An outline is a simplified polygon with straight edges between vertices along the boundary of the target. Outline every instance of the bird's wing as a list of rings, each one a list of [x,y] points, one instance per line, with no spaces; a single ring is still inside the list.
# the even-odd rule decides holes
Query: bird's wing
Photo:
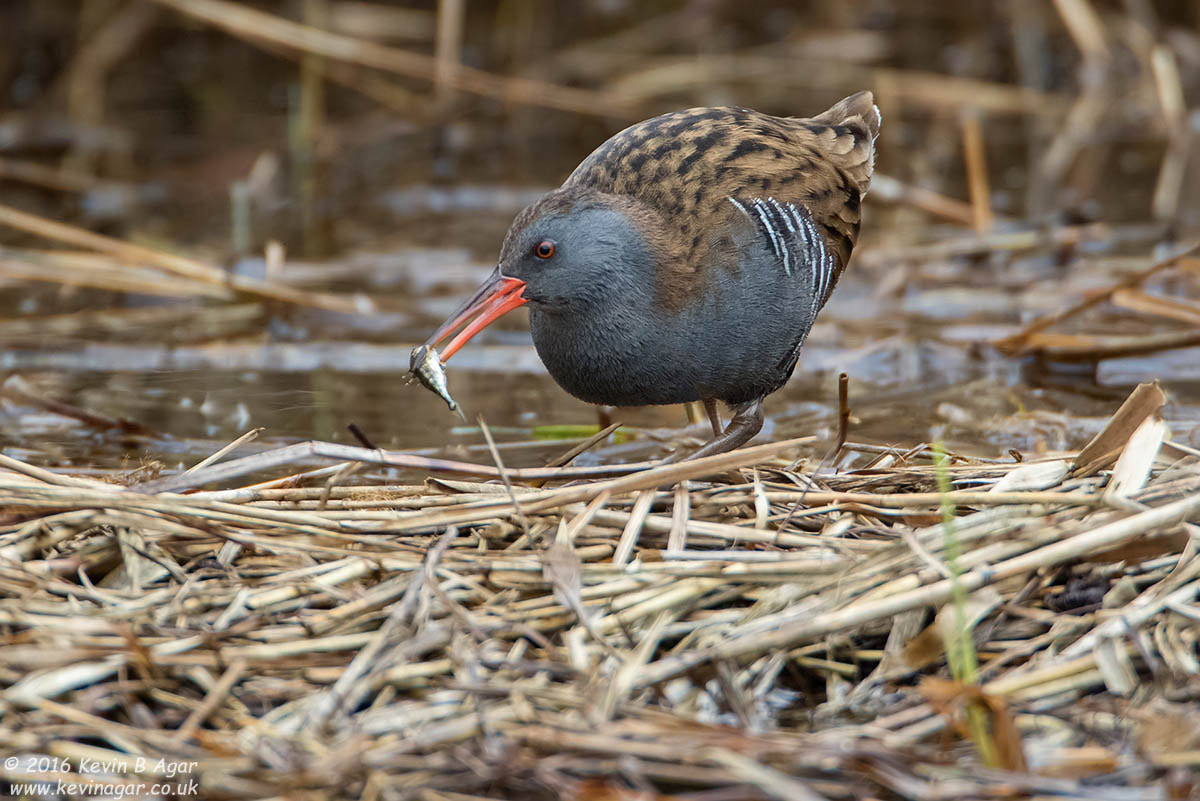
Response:
[[[728,201],[762,235],[761,239],[769,248],[779,268],[788,276],[808,284],[812,295],[812,318],[823,305],[831,292],[839,272],[835,252],[828,246],[825,236],[813,216],[803,204],[779,200],[773,197],[734,198],[729,196]]]
[[[869,92],[861,92],[843,100],[822,114],[810,119],[768,117],[759,124],[762,129],[776,132],[764,140],[777,139],[785,155],[786,165],[782,170],[773,149],[760,150],[737,161],[741,175],[742,191],[729,194],[775,198],[777,202],[800,206],[814,221],[835,258],[833,283],[845,268],[857,239],[861,215],[861,200],[869,188],[874,166],[874,144],[882,120]]]
[[[799,209],[798,219],[785,209],[775,221],[785,229],[788,219],[805,227],[810,220],[819,233],[812,246],[832,253],[832,273],[822,281],[824,299],[846,265],[858,234],[861,198],[869,186],[880,119],[870,92],[859,92],[814,118],[780,118],[737,107],[687,109],[640,122],[613,136],[585,159],[564,183],[563,190],[581,189],[622,198],[656,218],[646,228],[669,257],[663,263],[661,291],[668,305],[672,298],[686,298],[696,282],[705,280],[705,269],[722,261],[709,252],[716,232],[728,230],[743,212],[730,202],[731,197],[756,216],[758,212],[745,204],[764,201],[763,213],[775,215],[772,201]]]

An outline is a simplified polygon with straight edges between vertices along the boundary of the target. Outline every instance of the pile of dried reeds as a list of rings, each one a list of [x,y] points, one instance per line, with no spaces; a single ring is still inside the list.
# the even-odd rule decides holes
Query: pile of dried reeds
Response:
[[[504,471],[487,483],[434,476],[414,484],[349,484],[353,467],[373,462],[463,474],[474,467],[361,449],[294,446],[280,456],[214,463],[152,484],[126,486],[55,474],[5,456],[0,461],[0,749],[19,758],[2,764],[6,782],[79,780],[114,788],[170,779],[207,798],[660,798],[749,799],[1046,797],[1126,800],[1185,798],[1200,760],[1194,699],[1198,680],[1200,454],[1169,441],[1158,386],[1143,384],[1083,451],[1001,463],[917,448],[904,453],[845,444],[862,467],[829,474],[802,468],[808,440],[781,441],[674,466],[630,466],[624,476],[582,480],[586,467]],[[248,486],[231,486],[231,475],[316,456],[351,462]],[[215,482],[229,488],[179,493]]]

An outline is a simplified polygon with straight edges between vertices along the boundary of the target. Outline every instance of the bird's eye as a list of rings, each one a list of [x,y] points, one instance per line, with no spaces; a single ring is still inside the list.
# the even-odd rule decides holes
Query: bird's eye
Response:
[[[556,248],[555,242],[551,240],[543,240],[535,246],[534,251],[535,255],[541,259],[549,259],[555,254]]]

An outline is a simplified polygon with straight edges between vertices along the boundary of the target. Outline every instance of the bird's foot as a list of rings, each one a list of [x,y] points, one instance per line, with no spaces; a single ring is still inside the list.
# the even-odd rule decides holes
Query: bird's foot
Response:
[[[764,417],[761,398],[734,407],[734,416],[726,428],[695,452],[689,453],[678,451],[663,460],[664,465],[701,458],[726,452],[739,447],[755,436],[763,427]],[[714,433],[719,430],[719,419],[716,415],[716,402],[705,399],[705,407],[714,425]]]

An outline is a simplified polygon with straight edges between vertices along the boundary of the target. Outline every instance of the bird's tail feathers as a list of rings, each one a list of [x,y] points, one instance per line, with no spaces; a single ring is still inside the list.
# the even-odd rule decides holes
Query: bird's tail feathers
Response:
[[[839,162],[853,177],[862,193],[866,193],[874,169],[875,143],[881,128],[882,116],[871,91],[861,91],[840,101],[823,113],[813,118],[814,122],[836,127],[842,130],[834,136],[835,141],[830,149],[830,156]]]

